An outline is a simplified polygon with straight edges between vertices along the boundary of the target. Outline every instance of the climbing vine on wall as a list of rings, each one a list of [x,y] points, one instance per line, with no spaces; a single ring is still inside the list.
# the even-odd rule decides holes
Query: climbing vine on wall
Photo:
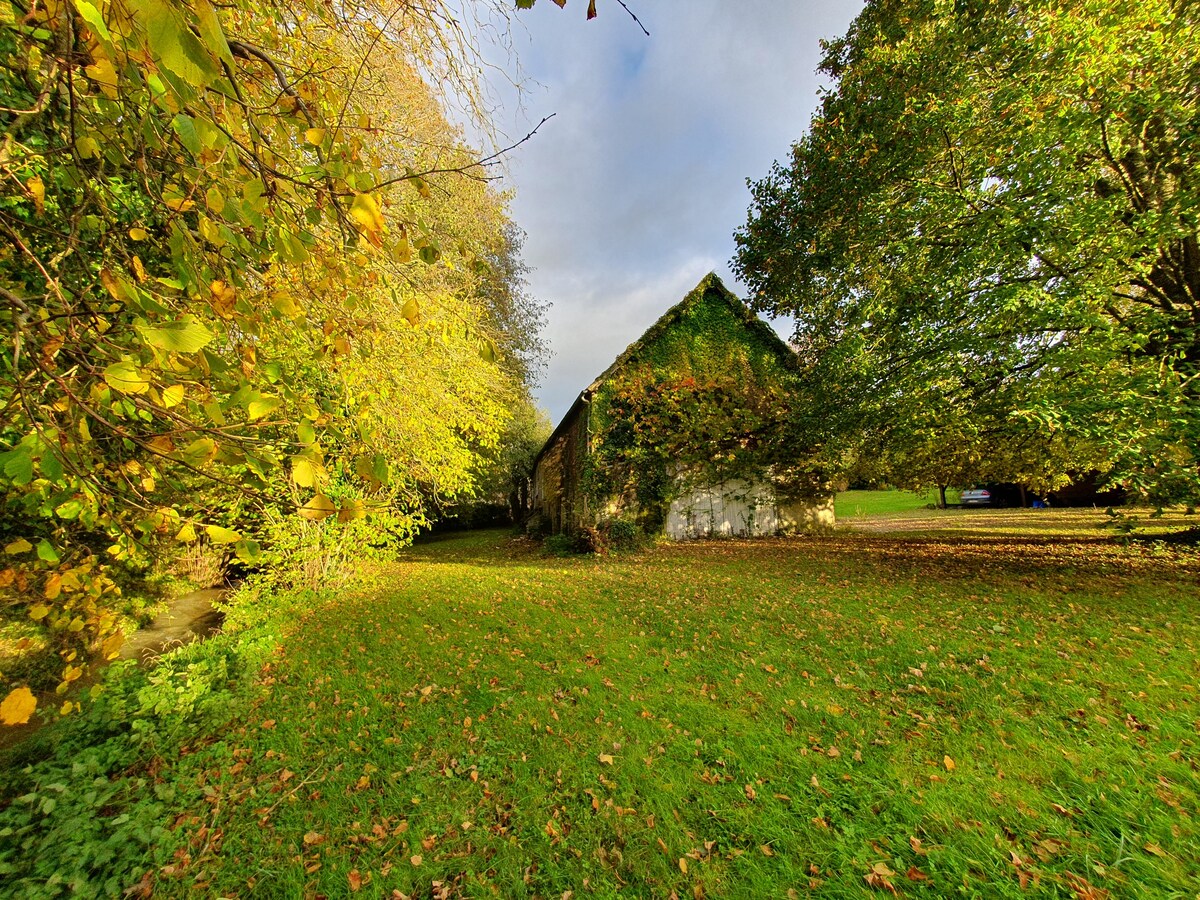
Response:
[[[694,485],[739,479],[758,482],[793,466],[796,447],[787,435],[794,397],[795,373],[789,351],[766,325],[752,316],[711,275],[618,360],[593,394],[590,414],[591,448],[584,474],[584,489],[599,509],[612,500],[623,510],[633,509],[645,527],[660,526],[671,500]]]

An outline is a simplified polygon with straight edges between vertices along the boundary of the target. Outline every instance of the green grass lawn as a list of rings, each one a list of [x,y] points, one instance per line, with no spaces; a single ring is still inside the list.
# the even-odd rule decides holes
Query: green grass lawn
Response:
[[[216,896],[651,897],[860,897],[895,891],[919,897],[1193,897],[1200,888],[1200,782],[1198,774],[1200,604],[1195,553],[1120,546],[1087,532],[1075,539],[868,535],[672,545],[625,557],[554,559],[493,532],[426,544],[305,617],[258,676],[253,709],[230,732],[154,765],[154,781],[205,799],[171,811],[169,856],[151,874],[157,896]]]
[[[838,493],[835,498],[835,514],[838,520],[851,519],[857,517],[881,515],[918,510],[925,510],[932,504],[936,505],[939,498],[936,490],[931,490],[923,494],[901,490],[852,490]],[[950,488],[947,492],[947,503],[953,504],[958,502],[959,490]]]

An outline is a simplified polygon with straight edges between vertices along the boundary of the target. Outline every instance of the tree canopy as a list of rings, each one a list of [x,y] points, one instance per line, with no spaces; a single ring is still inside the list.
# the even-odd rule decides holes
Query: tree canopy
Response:
[[[1159,0],[1133,5],[1087,0],[1006,3],[872,0],[843,39],[828,42],[821,70],[833,80],[807,133],[793,146],[790,159],[753,184],[748,222],[738,231],[735,268],[751,289],[756,309],[797,316],[796,337],[815,397],[836,394],[838,417],[815,416],[812,431],[844,439],[871,431],[901,442],[912,437],[911,423],[953,431],[956,416],[988,417],[993,430],[1040,431],[1058,446],[1061,465],[1099,466],[1136,489],[1166,497],[1196,495],[1200,426],[1200,142],[1200,15],[1193,4]],[[1031,473],[1015,460],[1009,476],[1019,480]]]
[[[394,540],[409,537],[432,499],[470,493],[479,453],[494,447],[539,363],[541,308],[524,290],[519,237],[479,158],[446,119],[435,84],[480,113],[471,40],[447,7],[368,0],[272,3],[158,0],[82,0],[48,3],[0,2],[0,235],[0,539],[0,591],[61,647],[63,691],[80,676],[90,647],[116,653],[115,610],[121,572],[170,549],[172,542],[207,542],[258,565],[286,542],[279,521],[314,527],[378,519]]]

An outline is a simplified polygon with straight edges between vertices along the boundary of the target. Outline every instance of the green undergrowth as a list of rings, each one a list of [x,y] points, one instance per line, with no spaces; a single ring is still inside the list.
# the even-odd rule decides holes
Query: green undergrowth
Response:
[[[145,714],[154,676],[105,699],[130,722],[98,750],[65,754],[11,777],[37,798],[16,800],[2,818],[5,826],[65,793],[80,809],[51,832],[43,822],[4,836],[5,882],[35,897],[57,866],[102,896],[138,884],[160,896],[667,897],[865,897],[1195,897],[1200,878],[1200,780],[1196,775],[1200,628],[1197,554],[1120,545],[1090,533],[1050,538],[861,535],[669,545],[607,558],[555,558],[497,533],[470,534],[417,547],[326,601],[263,612],[243,629],[171,659],[176,692],[191,664],[215,708],[156,718]],[[84,811],[98,821],[83,827],[128,844],[80,858],[81,838],[66,830]],[[105,746],[136,754],[137,763],[94,758]],[[83,800],[85,785],[117,796]]]
[[[239,604],[228,610],[225,633],[168,653],[151,669],[140,668],[132,659],[107,666],[82,713],[53,722],[22,743],[2,751],[0,763],[0,895],[27,898],[63,896],[117,897],[154,869],[173,839],[174,810],[204,796],[198,785],[175,778],[169,764],[209,747],[244,709],[258,669],[274,654],[285,634],[318,599],[305,593],[282,597],[261,597],[251,587],[238,594]]]

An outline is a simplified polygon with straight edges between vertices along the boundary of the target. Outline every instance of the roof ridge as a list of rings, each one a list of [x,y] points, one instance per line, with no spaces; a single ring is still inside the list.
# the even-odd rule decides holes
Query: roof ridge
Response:
[[[724,300],[739,317],[749,325],[762,329],[791,356],[792,352],[788,345],[739,298],[727,288],[715,271],[711,271],[679,301],[668,309],[635,340],[599,375],[581,393],[581,397],[595,391],[617,370],[634,356],[636,352],[680,317],[686,309],[698,302],[711,290]]]

